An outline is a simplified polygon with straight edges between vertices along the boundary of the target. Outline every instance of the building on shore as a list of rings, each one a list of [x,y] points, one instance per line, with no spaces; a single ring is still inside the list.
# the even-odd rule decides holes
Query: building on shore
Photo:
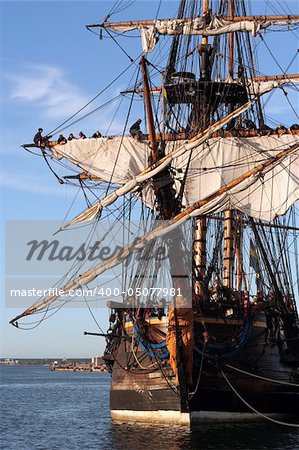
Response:
[[[5,358],[0,360],[0,365],[14,365],[18,364],[18,360],[16,360],[9,358]]]
[[[85,362],[73,361],[75,360],[70,361],[65,358],[61,361],[55,360],[50,366],[50,370],[55,371],[74,371],[102,372],[107,371],[106,366],[100,356],[96,356],[91,358],[90,362]]]

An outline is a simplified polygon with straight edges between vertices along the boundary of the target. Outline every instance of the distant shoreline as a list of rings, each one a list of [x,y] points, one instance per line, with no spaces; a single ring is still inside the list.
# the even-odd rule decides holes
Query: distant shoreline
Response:
[[[0,358],[0,366],[6,366],[27,365],[25,366],[31,365],[42,366],[46,365],[47,366],[51,365],[56,361],[60,364],[66,360],[71,363],[76,363],[85,364],[90,362],[91,358]]]

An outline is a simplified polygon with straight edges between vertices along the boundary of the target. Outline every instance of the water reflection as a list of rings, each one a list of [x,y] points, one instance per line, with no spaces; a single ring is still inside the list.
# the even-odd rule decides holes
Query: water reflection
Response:
[[[184,427],[166,426],[154,426],[119,424],[112,424],[108,433],[110,442],[114,442],[114,450],[161,450],[165,449],[178,450],[207,450],[211,449],[218,450],[230,450],[234,449],[239,450],[265,450],[282,450],[291,449],[295,450],[299,448],[299,430],[292,429],[276,425],[260,423],[242,424],[204,424],[190,430]]]
[[[50,372],[47,367],[0,367],[0,394],[1,398],[0,419],[0,448],[7,450],[62,450],[189,450],[229,450],[299,450],[299,430],[266,423],[236,424],[204,424],[197,428],[190,430],[186,428],[173,426],[112,424],[110,416],[109,407],[109,396],[110,378],[109,374],[67,372],[63,373]]]

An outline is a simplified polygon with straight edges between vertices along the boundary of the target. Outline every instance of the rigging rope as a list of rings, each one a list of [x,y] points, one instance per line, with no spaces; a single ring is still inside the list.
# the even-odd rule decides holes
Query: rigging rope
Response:
[[[244,370],[237,368],[228,364],[224,364],[227,365],[225,366],[231,369],[244,374],[252,377],[257,378],[274,383],[284,385],[286,385],[299,388],[299,383],[292,383],[284,381],[278,380],[276,380],[262,376],[248,372]]]
[[[294,424],[280,421],[268,416],[265,414],[259,411],[249,404],[237,391],[230,382],[223,371],[221,369],[221,373],[223,377],[226,381],[232,390],[236,395],[248,408],[254,412],[259,416],[262,417],[267,420],[277,424],[296,428],[299,428],[299,424]]]
[[[53,135],[53,134],[58,132],[58,130],[76,116],[88,106],[102,94],[118,80],[125,73],[131,68],[131,64],[129,64],[125,69],[104,88],[95,96],[87,103],[76,112],[50,132],[47,134]],[[134,62],[138,60],[140,57],[142,53],[136,58],[135,58]]]
[[[154,367],[157,365],[157,361],[156,361],[148,366],[146,367],[142,365],[138,359],[137,355],[134,349],[134,342],[135,334],[133,331],[132,336],[131,343],[131,347],[132,353],[136,362],[140,368],[144,370],[144,369],[147,370],[150,368]],[[137,349],[139,344],[138,340],[137,339]],[[135,325],[134,327],[134,332],[135,330]],[[146,352],[145,352],[146,354],[148,353]]]
[[[195,395],[197,393],[200,382],[201,377],[203,369],[203,365],[204,359],[205,358],[204,354],[206,343],[205,341],[204,343],[203,350],[203,354],[201,356],[201,361],[200,365],[199,372],[195,389],[194,390],[194,391],[189,393],[189,399],[192,399]]]
[[[42,155],[49,169],[53,174],[57,180],[58,180],[59,184],[64,184],[64,180],[59,177],[52,168],[49,162],[46,157],[47,155],[44,149],[41,149],[42,153]]]
[[[132,64],[133,62],[136,66],[136,64],[134,60],[126,51],[118,42],[112,35],[108,30],[107,28],[106,30],[107,32],[112,39],[122,51],[129,59]]]
[[[288,94],[282,86],[281,89],[283,92],[287,101],[289,104],[293,112],[297,119],[299,119],[299,116],[296,110],[292,104],[291,103],[288,97]]]
[[[92,317],[97,326],[98,327],[102,334],[105,334],[103,330],[97,320],[91,309],[89,304],[87,300],[85,295],[84,296],[83,295],[85,302]]]

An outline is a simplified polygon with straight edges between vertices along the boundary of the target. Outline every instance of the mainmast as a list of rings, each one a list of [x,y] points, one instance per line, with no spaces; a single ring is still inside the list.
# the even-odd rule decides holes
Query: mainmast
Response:
[[[172,43],[169,57],[166,71],[165,75],[165,79],[167,82],[170,80],[171,76],[175,71],[175,66],[178,49],[179,40],[179,36],[174,36]],[[181,0],[180,3],[178,12],[177,17],[177,19],[183,19],[184,17],[184,12],[185,8],[186,0]]]
[[[228,70],[230,78],[233,79],[234,77],[234,34],[232,31],[229,36],[229,70]],[[230,17],[233,17],[234,15],[234,0],[230,0],[229,5],[229,13]]]
[[[207,79],[209,76],[209,60],[210,48],[208,44],[208,37],[203,35],[201,44],[199,47],[199,52],[201,56],[201,60],[200,69],[201,73],[200,74],[201,79]],[[203,0],[203,16],[207,15],[209,11],[209,0]]]
[[[242,292],[241,291],[243,283],[245,291],[247,291],[247,284],[243,267],[243,254],[242,250],[243,232],[243,221],[240,214],[238,213],[235,215],[237,216],[234,222],[235,227],[234,240],[235,244],[236,264],[236,288],[238,292]]]
[[[195,220],[194,231],[194,284],[193,286],[195,294],[199,295],[202,299],[204,295],[204,283],[206,268],[206,244],[207,220],[205,216],[202,216]],[[203,35],[201,44],[198,49],[200,56],[201,54],[200,67],[200,78],[205,80],[208,76],[208,72],[210,48],[208,42],[208,37]],[[204,130],[208,125],[210,120],[208,111],[207,110],[207,99],[203,93],[203,97],[199,106],[200,110],[200,123],[201,125],[200,130]],[[203,0],[203,15],[207,14],[209,10],[209,0]]]
[[[233,251],[234,231],[234,213],[231,209],[224,212],[224,244],[223,267],[223,288],[233,289],[233,275],[234,255]],[[228,73],[229,77],[233,80],[234,76],[234,33],[232,32],[229,36],[229,45],[228,68]],[[229,0],[229,13],[230,17],[234,17],[234,0]],[[234,104],[230,103],[228,106],[228,113],[232,112],[234,108]],[[232,120],[232,125],[234,125],[235,119]]]
[[[223,268],[223,287],[230,289],[234,288],[233,287],[233,270],[234,256],[233,247],[234,227],[233,223],[234,219],[234,214],[233,210],[227,210],[224,214],[224,245]]]

